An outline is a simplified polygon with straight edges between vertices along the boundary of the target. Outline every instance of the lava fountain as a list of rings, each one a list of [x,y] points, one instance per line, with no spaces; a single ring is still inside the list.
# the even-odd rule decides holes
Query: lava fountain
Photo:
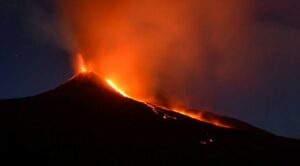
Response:
[[[76,73],[84,73],[88,72],[88,70],[84,60],[82,54],[78,53],[76,57],[75,64],[74,66]]]

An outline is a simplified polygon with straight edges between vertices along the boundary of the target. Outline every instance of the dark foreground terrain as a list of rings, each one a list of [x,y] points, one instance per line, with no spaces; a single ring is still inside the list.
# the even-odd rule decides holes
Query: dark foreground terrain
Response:
[[[95,75],[90,73],[78,75],[54,90],[40,95],[26,98],[0,101],[0,165],[19,163],[26,166],[27,163],[43,165],[78,164],[85,165],[96,164],[117,165],[121,164],[130,165],[146,165],[150,164],[163,165],[176,164],[189,165],[193,164],[198,165],[216,164],[221,165],[229,164],[250,165],[264,164],[299,165],[300,157],[300,142],[297,140],[282,138],[261,130],[229,129],[218,127],[172,112],[158,108],[154,110],[145,104],[121,96]]]

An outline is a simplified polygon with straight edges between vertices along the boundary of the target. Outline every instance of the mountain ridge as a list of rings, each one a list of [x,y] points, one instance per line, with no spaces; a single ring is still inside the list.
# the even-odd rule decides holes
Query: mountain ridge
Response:
[[[64,83],[60,86],[50,91],[40,94],[41,95],[45,95],[50,92],[55,91],[62,89],[64,89],[64,87],[69,87],[71,86],[67,84],[74,84],[72,83],[79,84],[79,83],[86,84],[99,88],[98,91],[100,94],[102,90],[103,91],[110,92],[116,95],[123,97],[111,87],[102,79],[96,74],[92,72],[88,72],[84,73],[81,73],[76,75],[69,79]],[[187,109],[187,112],[198,112],[203,115],[203,118],[207,118],[209,120],[215,118],[215,119],[219,119],[226,122],[226,124],[230,124],[227,126],[232,126],[232,128],[248,130],[256,130],[259,132],[267,134],[273,134],[269,132],[261,129],[260,129],[249,124],[238,120],[236,119],[223,116],[209,112],[202,111],[195,109]],[[127,98],[127,99],[149,105],[154,108],[163,112],[170,112],[174,114],[177,114],[177,112],[170,109],[165,108],[149,103],[144,103],[131,98]],[[189,116],[187,115],[181,114],[181,115],[185,116]],[[210,122],[206,122],[202,121],[205,123],[209,123]]]
[[[279,163],[285,164],[286,160],[292,161],[298,159],[294,156],[299,155],[300,144],[298,140],[287,139],[273,135],[241,129],[233,129],[223,128],[199,121],[186,116],[157,107],[157,113],[148,105],[122,96],[116,92],[100,78],[96,74],[84,73],[76,76],[54,90],[31,97],[13,100],[0,101],[0,131],[2,135],[0,139],[0,151],[2,155],[1,159],[13,161],[17,158],[30,163],[43,163],[48,162],[54,165],[60,162],[89,164],[102,163],[134,164],[138,165],[148,163],[158,164],[185,163],[193,162],[202,163],[239,163],[238,158],[251,163]],[[266,157],[268,153],[271,157]]]

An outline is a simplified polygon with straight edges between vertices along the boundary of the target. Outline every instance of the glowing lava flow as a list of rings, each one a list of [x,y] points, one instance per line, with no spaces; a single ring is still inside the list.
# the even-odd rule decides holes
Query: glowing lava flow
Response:
[[[127,94],[117,87],[111,80],[107,79],[106,80],[106,81],[112,88],[118,92],[123,96],[129,98],[130,98]]]
[[[150,108],[157,114],[161,114],[164,119],[170,118],[176,120],[177,118],[164,113],[163,112],[162,110],[169,110],[189,117],[197,120],[212,124],[216,126],[222,127],[225,128],[232,128],[231,126],[224,124],[216,119],[209,119],[209,120],[203,117],[202,112],[196,113],[190,112],[183,109],[177,109],[175,108],[171,109],[164,107],[158,107],[152,104],[139,100],[132,98],[119,88],[118,88],[116,84],[109,79],[105,79],[109,86],[110,86],[116,91],[122,95],[123,96],[134,100],[145,104]]]
[[[204,122],[215,125],[216,126],[226,128],[232,128],[234,127],[227,124],[221,122],[220,120],[216,119],[211,119],[213,118],[208,119],[204,117],[204,112],[198,112],[196,113],[184,110],[185,109],[178,109],[174,108],[176,109],[170,109],[173,111],[178,113],[189,117]]]

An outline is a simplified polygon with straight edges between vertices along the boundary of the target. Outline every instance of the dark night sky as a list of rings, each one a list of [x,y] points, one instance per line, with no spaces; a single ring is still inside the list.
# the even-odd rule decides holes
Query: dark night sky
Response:
[[[43,36],[45,30],[51,34],[57,33],[55,21],[59,19],[50,0],[8,0],[0,2],[0,99],[4,99],[34,95],[51,89],[57,86],[72,75],[72,68],[69,55],[65,49],[61,48],[55,37]],[[274,51],[271,56],[267,56],[260,60],[265,64],[264,72],[266,77],[263,83],[252,92],[246,95],[236,94],[232,93],[229,99],[226,90],[219,92],[220,104],[215,106],[223,109],[223,113],[246,121],[274,132],[281,135],[300,138],[300,90],[299,86],[300,80],[300,61],[299,63],[300,50],[296,48],[300,46],[300,6],[299,2],[292,0],[284,1],[274,0],[276,1],[266,0],[260,4],[261,12],[258,12],[256,16],[258,21],[265,23],[270,23],[283,29],[288,29],[287,33],[282,33],[281,37],[290,47],[282,46],[279,52]],[[266,45],[269,47],[262,49],[273,50],[272,45]],[[226,110],[232,110],[229,114]],[[48,20],[43,23],[43,19]],[[261,41],[257,41],[258,46]]]
[[[72,70],[69,59],[68,54],[57,45],[53,44],[55,42],[48,42],[41,37],[39,37],[37,32],[40,28],[33,24],[34,9],[35,9],[37,5],[40,10],[51,11],[51,6],[45,1],[35,1],[40,3],[34,3],[34,1],[20,0],[12,0],[8,1],[0,1],[0,8],[0,69],[1,78],[0,83],[0,98],[10,98],[19,97],[37,94],[43,92],[56,86],[71,75]],[[44,16],[52,19],[56,16],[49,14]],[[38,14],[42,14],[41,12],[37,12]]]

